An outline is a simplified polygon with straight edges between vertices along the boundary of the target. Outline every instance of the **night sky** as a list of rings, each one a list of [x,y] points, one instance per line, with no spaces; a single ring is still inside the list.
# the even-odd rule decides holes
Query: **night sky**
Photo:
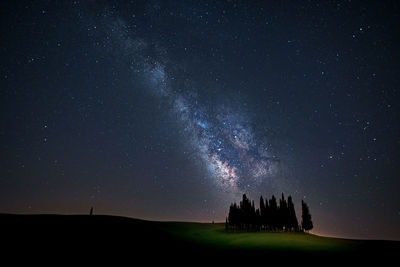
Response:
[[[153,220],[224,221],[230,204],[246,193],[258,203],[259,196],[293,195],[299,219],[302,198],[310,207],[315,227],[313,233],[333,236],[387,239],[400,239],[400,120],[399,100],[400,78],[400,5],[395,1],[186,1],[2,1],[0,5],[1,18],[0,65],[0,213],[88,213],[92,205],[96,214],[112,214]]]

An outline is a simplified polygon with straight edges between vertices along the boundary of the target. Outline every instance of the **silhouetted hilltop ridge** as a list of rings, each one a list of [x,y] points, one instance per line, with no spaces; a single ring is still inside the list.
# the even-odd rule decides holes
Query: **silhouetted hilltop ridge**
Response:
[[[150,254],[157,257],[197,257],[201,260],[201,255],[214,255],[226,262],[246,261],[246,257],[262,261],[267,258],[271,261],[278,261],[284,258],[291,261],[308,258],[314,260],[327,257],[331,260],[337,260],[343,257],[349,257],[355,260],[383,257],[387,258],[394,257],[400,248],[400,242],[394,241],[373,241],[342,239],[321,237],[304,233],[287,232],[273,233],[266,232],[244,233],[233,233],[225,230],[225,223],[156,222],[118,216],[98,215],[26,215],[0,214],[0,231],[3,243],[8,244],[7,249],[14,253],[30,252],[41,253],[45,252],[63,256],[82,255],[94,252],[98,255],[131,255],[137,257],[143,257]]]

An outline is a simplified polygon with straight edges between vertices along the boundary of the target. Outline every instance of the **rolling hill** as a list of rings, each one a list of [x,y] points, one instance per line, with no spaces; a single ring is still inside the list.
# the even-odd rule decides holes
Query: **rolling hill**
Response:
[[[282,261],[330,259],[332,262],[345,260],[359,261],[387,259],[395,256],[400,247],[400,242],[393,241],[354,240],[323,237],[301,233],[234,233],[226,232],[223,223],[155,222],[116,216],[94,215],[22,215],[0,214],[0,219],[2,242],[8,244],[7,249],[11,252],[29,251],[37,253],[44,252],[66,257],[97,254],[102,255],[116,255],[116,257],[144,257],[149,260],[162,258],[177,259],[189,258],[201,261],[209,257],[216,257],[225,262],[235,262],[251,260],[262,261]]]

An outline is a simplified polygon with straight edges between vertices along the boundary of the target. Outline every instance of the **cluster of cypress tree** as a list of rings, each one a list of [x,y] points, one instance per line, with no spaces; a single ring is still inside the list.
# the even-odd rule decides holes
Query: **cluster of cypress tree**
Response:
[[[274,195],[270,200],[266,199],[265,202],[262,196],[260,198],[260,209],[255,209],[254,201],[250,201],[244,193],[242,200],[238,206],[236,203],[231,204],[228,217],[226,219],[226,226],[227,230],[254,231],[258,231],[262,230],[267,231],[297,231],[310,230],[313,228],[311,218],[307,204],[302,201],[302,227],[299,227],[293,202],[291,196],[288,197],[287,202],[282,192],[282,196],[278,204]]]

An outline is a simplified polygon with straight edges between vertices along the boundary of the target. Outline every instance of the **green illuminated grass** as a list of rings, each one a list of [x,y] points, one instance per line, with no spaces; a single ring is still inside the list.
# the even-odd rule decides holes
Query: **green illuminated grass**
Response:
[[[210,248],[229,250],[270,250],[307,252],[335,252],[348,251],[357,247],[358,241],[343,239],[321,237],[309,234],[301,233],[276,233],[262,232],[236,233],[226,232],[224,224],[178,223],[161,223],[163,228],[170,234],[178,238],[184,242],[189,242],[198,245]]]

